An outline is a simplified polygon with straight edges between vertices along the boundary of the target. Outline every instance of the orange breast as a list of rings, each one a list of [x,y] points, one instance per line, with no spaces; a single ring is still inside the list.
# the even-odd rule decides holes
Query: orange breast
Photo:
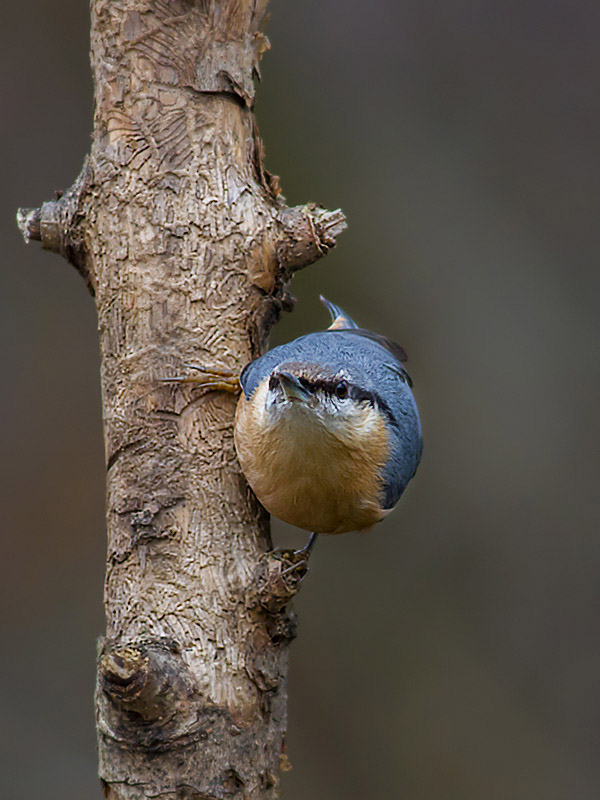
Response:
[[[318,533],[339,533],[371,527],[386,515],[380,501],[382,486],[380,473],[388,455],[388,434],[380,414],[371,407],[366,407],[348,429],[334,432],[314,419],[310,412],[299,406],[276,420],[265,409],[266,383],[258,388],[249,402],[242,393],[237,409],[235,429],[235,443],[241,466],[250,485],[265,508],[276,517],[301,528]]]

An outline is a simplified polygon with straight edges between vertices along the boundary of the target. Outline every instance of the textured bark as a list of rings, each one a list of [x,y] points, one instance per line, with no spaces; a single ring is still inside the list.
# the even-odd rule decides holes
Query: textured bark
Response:
[[[272,553],[267,516],[247,487],[235,455],[232,433],[235,398],[219,392],[200,394],[184,384],[170,386],[160,380],[181,373],[186,362],[235,371],[260,352],[280,311],[293,303],[285,288],[293,272],[325,254],[345,225],[343,215],[312,206],[287,209],[274,177],[266,173],[252,108],[258,59],[269,43],[259,29],[267,2],[258,0],[93,0],[91,52],[96,87],[93,149],[75,185],[59,199],[19,213],[19,224],[26,238],[40,240],[44,248],[63,254],[83,275],[97,304],[102,364],[102,386],[106,449],[108,550],[105,595],[107,634],[100,646],[96,700],[101,781],[107,798],[142,798],[275,798],[285,752],[287,651],[296,623],[286,604],[297,590],[302,570],[290,570],[287,559]]]

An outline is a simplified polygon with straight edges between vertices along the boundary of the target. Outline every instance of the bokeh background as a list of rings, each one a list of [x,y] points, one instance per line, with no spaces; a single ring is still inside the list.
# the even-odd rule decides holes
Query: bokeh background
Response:
[[[274,48],[264,59],[257,111],[270,171],[278,173],[290,204],[314,200],[346,210],[350,226],[333,254],[295,277],[296,311],[279,325],[276,342],[325,325],[319,292],[342,305],[360,321],[399,340],[407,349],[426,440],[423,465],[396,513],[371,533],[319,541],[307,582],[296,603],[301,629],[292,649],[288,750],[294,769],[284,778],[286,800],[507,800],[592,800],[600,792],[600,538],[598,534],[599,301],[600,102],[600,6],[587,0],[306,0],[273,3],[267,30]],[[98,798],[92,701],[96,637],[103,632],[103,467],[95,313],[82,281],[61,258],[22,244],[13,218],[17,206],[38,205],[75,178],[90,144],[92,90],[88,58],[88,7],[82,0],[35,0],[2,7],[2,151],[0,309],[2,574],[0,771],[3,796],[13,800]],[[304,535],[275,523],[277,543],[301,543]]]

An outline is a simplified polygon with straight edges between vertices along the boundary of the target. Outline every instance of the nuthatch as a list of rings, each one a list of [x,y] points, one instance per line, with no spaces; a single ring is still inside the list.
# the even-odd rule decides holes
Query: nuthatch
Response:
[[[402,363],[406,358],[403,349],[387,338],[358,327],[341,309],[322,298],[334,321],[327,330],[306,335],[274,348],[245,366],[239,380],[242,391],[236,414],[234,434],[236,450],[246,479],[264,507],[277,518],[314,533],[305,550],[310,550],[317,533],[334,534],[369,528],[384,518],[393,509],[416,470],[423,450],[420,423],[409,376]],[[201,385],[232,389],[224,374],[201,370],[213,377],[191,379]]]

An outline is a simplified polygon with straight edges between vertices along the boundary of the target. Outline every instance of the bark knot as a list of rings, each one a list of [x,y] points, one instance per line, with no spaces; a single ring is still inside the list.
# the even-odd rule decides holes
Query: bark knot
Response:
[[[340,209],[329,211],[313,203],[284,209],[279,215],[279,220],[283,233],[277,248],[277,256],[280,267],[288,277],[294,272],[311,264],[326,254],[335,246],[337,238],[347,227],[345,216]]]
[[[115,708],[125,712],[130,712],[148,722],[160,720],[167,712],[171,713],[189,693],[191,689],[186,668],[177,645],[172,642],[156,640],[143,641],[119,644],[105,643],[98,662],[99,678],[99,685],[103,693]]]
[[[44,249],[61,255],[77,269],[85,280],[91,295],[95,296],[95,280],[89,265],[84,239],[85,229],[82,207],[84,199],[90,190],[93,180],[89,159],[86,158],[82,170],[72,187],[64,193],[56,192],[56,199],[44,203],[39,209],[19,209],[17,213],[17,224],[26,242],[34,240],[40,241]]]

